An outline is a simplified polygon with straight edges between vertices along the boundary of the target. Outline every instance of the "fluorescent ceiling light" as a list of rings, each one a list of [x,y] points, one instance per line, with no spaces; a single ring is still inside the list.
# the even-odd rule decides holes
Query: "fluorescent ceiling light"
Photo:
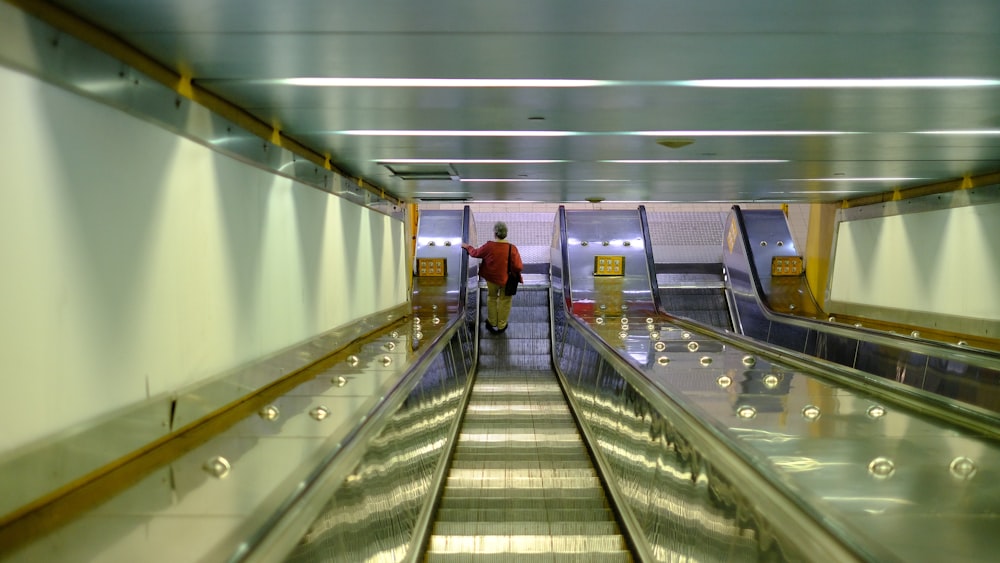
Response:
[[[500,130],[343,130],[329,132],[333,134],[357,136],[404,136],[427,137],[555,137],[582,136],[633,136],[656,137],[720,137],[731,136],[735,137],[750,136],[820,136],[864,134],[859,132],[839,131],[779,130],[718,130],[696,131],[617,131],[599,132],[563,131]]]
[[[878,182],[905,181],[924,180],[928,178],[910,177],[833,177],[831,178],[803,178],[781,179],[782,182]]]
[[[816,190],[814,191],[794,191],[772,192],[767,192],[770,194],[780,195],[795,194],[810,194],[815,195],[838,194],[851,194],[870,193],[866,190]]]
[[[824,79],[802,78],[784,79],[715,79],[682,81],[678,83],[685,86],[716,88],[959,88],[996,86],[1000,85],[1000,80],[972,78],[828,78]]]
[[[610,84],[606,81],[596,80],[547,79],[482,79],[468,78],[454,79],[432,78],[366,78],[305,77],[278,80],[278,83],[299,86],[324,87],[427,87],[450,88],[494,88],[499,87],[522,88],[571,88],[604,86]]]
[[[595,87],[672,87],[733,88],[960,88],[1000,86],[1000,80],[987,78],[952,78],[938,77],[910,78],[771,78],[731,79],[704,79],[673,81],[568,79],[482,78],[420,78],[356,77],[292,77],[294,78],[258,80],[252,82],[310,87],[378,87],[401,88],[405,87],[464,88],[572,88]]]
[[[790,162],[787,160],[766,159],[758,160],[699,160],[695,159],[681,160],[657,160],[601,160],[597,162],[606,163],[635,164],[742,164],[785,163]]]
[[[928,135],[945,135],[968,136],[995,136],[1000,135],[1000,129],[983,129],[979,130],[939,130],[919,131],[914,133]]]
[[[551,202],[549,202],[538,200],[526,200],[515,198],[514,199],[500,200],[485,200],[475,199],[474,202],[482,204],[509,204],[513,203],[524,204],[537,204],[556,205]]]
[[[425,159],[415,158],[413,159],[379,159],[372,161],[381,164],[538,164],[565,163],[570,161],[564,160],[533,160],[511,159]]]
[[[615,179],[552,179],[530,178],[461,178],[460,182],[502,182],[506,183],[519,182],[537,182],[541,183],[550,182],[569,182],[576,183],[580,182],[593,183],[601,183],[614,182],[625,183],[629,180]]]
[[[859,132],[835,131],[791,130],[708,130],[678,131],[637,131],[617,134],[644,136],[667,137],[717,137],[732,136],[736,137],[743,136],[820,136],[860,134]]]
[[[574,162],[569,160],[553,159],[463,159],[433,158],[402,158],[398,159],[378,159],[371,161],[380,164],[549,164]],[[596,162],[607,163],[632,164],[745,164],[768,163],[786,163],[790,160],[770,159],[720,159],[716,160],[700,159],[676,159],[672,160],[660,159],[640,159],[624,160],[600,160]]]
[[[429,137],[445,137],[449,136],[458,137],[557,137],[572,136],[582,134],[571,131],[541,131],[519,130],[508,131],[496,130],[346,130],[332,132],[336,134],[358,136],[406,136]]]

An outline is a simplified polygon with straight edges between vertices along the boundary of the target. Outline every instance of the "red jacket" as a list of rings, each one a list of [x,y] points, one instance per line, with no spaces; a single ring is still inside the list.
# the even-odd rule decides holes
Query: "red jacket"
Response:
[[[510,250],[510,260],[512,264],[512,271],[517,273],[519,281],[523,281],[520,274],[523,269],[523,264],[517,247],[510,243],[502,241],[488,241],[481,248],[468,248],[469,256],[482,259],[479,272],[481,277],[490,282],[502,285],[506,283],[508,276],[507,272],[508,252]]]

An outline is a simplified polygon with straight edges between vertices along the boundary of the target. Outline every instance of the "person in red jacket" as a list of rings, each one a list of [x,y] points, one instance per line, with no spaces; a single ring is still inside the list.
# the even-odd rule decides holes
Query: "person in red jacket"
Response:
[[[505,240],[508,233],[507,224],[498,221],[494,226],[495,240],[487,242],[477,249],[466,243],[461,244],[471,257],[482,259],[479,272],[481,277],[487,281],[487,329],[492,333],[503,333],[507,329],[512,297],[505,294],[505,286],[508,276],[508,255],[511,266],[510,270],[518,277],[519,282],[523,281],[521,274],[523,264],[517,247]]]

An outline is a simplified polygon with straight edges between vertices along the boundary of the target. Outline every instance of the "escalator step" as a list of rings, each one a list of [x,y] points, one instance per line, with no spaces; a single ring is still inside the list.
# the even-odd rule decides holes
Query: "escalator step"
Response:
[[[613,521],[613,515],[610,508],[604,507],[595,508],[549,509],[530,507],[493,508],[485,507],[474,509],[450,508],[443,507],[437,512],[436,522],[474,522],[493,523],[526,521],[545,522],[584,522]]]
[[[626,549],[622,536],[615,534],[610,535],[585,535],[563,536],[537,535],[479,535],[431,536],[429,544],[429,553],[503,553],[520,556],[525,555],[560,553],[585,554],[608,554],[619,553]]]
[[[588,521],[552,521],[536,521],[474,522],[463,521],[441,522],[434,525],[433,535],[532,535],[542,533],[553,535],[603,535],[618,534],[619,530],[616,522],[596,520]]]
[[[513,488],[507,489],[491,488],[469,488],[446,492],[442,497],[442,506],[449,508],[549,508],[606,508],[608,504],[602,490],[590,488],[568,489],[555,494],[551,491],[544,492],[534,488]]]
[[[515,329],[511,328],[503,335],[507,338],[501,338],[485,339],[480,342],[480,356],[542,355],[548,358],[550,353],[551,347],[548,340],[521,338],[509,338]]]
[[[502,478],[497,479],[476,481],[471,479],[448,478],[447,486],[452,488],[446,494],[454,499],[467,498],[478,500],[507,499],[516,499],[520,501],[522,496],[526,502],[536,502],[570,498],[574,501],[595,499],[604,500],[600,480],[595,477],[588,479],[536,479],[506,480]],[[545,492],[557,487],[569,494],[561,495],[550,495]]]
[[[480,356],[479,361],[480,369],[512,369],[533,370],[549,372],[552,368],[551,359],[549,355],[529,355],[525,356]]]
[[[424,560],[429,563],[569,563],[629,563],[633,561],[630,554],[626,551],[611,553],[602,552],[598,553],[500,553],[428,553]]]

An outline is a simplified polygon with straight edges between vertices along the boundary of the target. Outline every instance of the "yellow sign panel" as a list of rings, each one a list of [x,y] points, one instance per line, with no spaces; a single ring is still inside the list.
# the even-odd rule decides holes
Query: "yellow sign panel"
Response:
[[[606,256],[598,255],[594,257],[594,276],[624,276],[624,256]]]
[[[800,256],[786,256],[782,257],[772,257],[771,276],[798,276],[802,274],[803,270],[803,258]]]
[[[444,277],[447,275],[446,260],[445,258],[417,258],[418,270],[418,276],[423,277]]]

